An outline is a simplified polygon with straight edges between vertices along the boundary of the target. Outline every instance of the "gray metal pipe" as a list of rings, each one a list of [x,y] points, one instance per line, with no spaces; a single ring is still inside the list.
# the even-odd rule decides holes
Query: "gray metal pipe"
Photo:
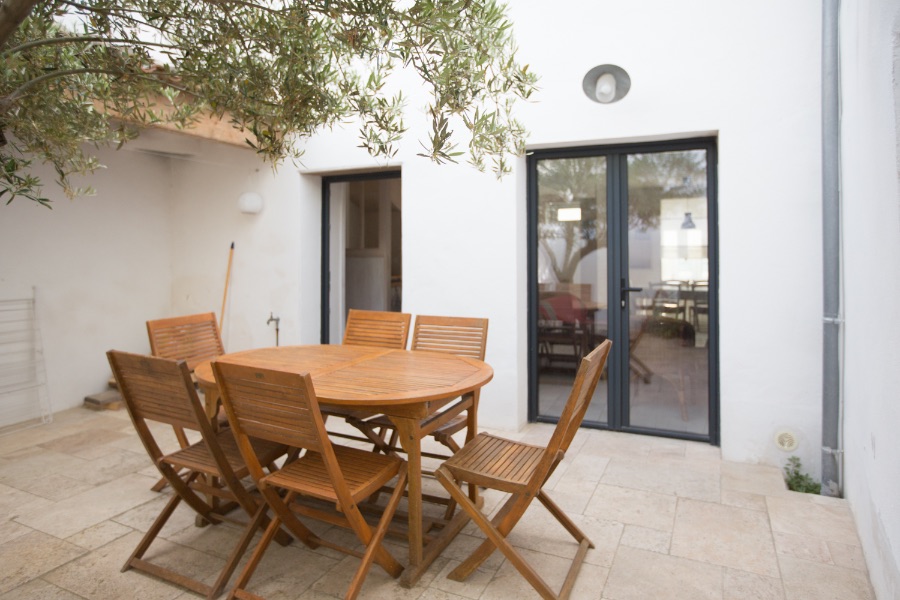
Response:
[[[840,107],[839,22],[840,0],[823,0],[822,59],[822,99],[823,255],[823,387],[822,410],[822,495],[837,496],[842,495],[842,450],[840,446],[842,368],[840,350],[842,322],[840,285],[841,207],[840,172],[841,168]]]

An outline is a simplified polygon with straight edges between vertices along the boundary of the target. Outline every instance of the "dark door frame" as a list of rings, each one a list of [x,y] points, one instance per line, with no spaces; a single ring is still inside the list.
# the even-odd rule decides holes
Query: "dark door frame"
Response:
[[[322,177],[322,211],[321,234],[321,252],[320,339],[321,344],[330,344],[329,324],[330,320],[330,297],[331,285],[330,262],[330,184],[339,183],[391,179],[401,179],[401,172],[398,168],[373,172],[326,176]]]
[[[714,445],[720,445],[719,318],[718,291],[719,287],[718,233],[717,142],[715,136],[682,140],[529,151],[526,161],[527,169],[526,205],[527,215],[527,238],[528,418],[531,422],[556,422],[557,418],[538,415],[538,318],[538,291],[537,272],[538,250],[538,211],[537,162],[543,159],[607,156],[607,190],[608,274],[609,280],[607,306],[618,306],[619,283],[628,273],[627,245],[622,242],[627,233],[627,154],[691,150],[706,150],[707,161],[709,280],[709,435],[628,426],[628,401],[626,397],[628,376],[628,326],[625,310],[609,310],[609,336],[626,342],[620,350],[614,347],[609,359],[609,401],[608,422],[584,421],[584,427],[606,429],[708,442]]]

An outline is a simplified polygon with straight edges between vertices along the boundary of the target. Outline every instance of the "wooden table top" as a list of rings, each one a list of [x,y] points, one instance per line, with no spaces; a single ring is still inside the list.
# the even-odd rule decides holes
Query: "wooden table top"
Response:
[[[476,359],[437,352],[398,350],[348,345],[306,345],[263,348],[227,354],[219,357],[219,361],[299,373],[310,372],[318,399],[323,403],[349,406],[372,405],[388,407],[451,399],[480,388],[493,378],[493,370],[489,365]],[[200,384],[211,385],[215,383],[210,363],[202,363],[194,372]]]

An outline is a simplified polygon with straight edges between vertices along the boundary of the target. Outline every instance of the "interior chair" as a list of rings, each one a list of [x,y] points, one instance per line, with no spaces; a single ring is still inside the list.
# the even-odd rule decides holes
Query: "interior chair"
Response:
[[[489,320],[482,318],[447,317],[420,315],[416,317],[411,349],[444,353],[484,360]],[[460,447],[452,436],[466,427],[468,422],[467,412],[471,410],[473,416],[477,414],[478,390],[471,401],[460,401],[421,422],[422,431],[430,435],[437,441],[448,448],[451,454],[459,451]],[[392,452],[400,450],[397,445],[397,432],[392,423],[386,416],[380,415],[367,421],[366,425],[378,427],[379,432],[383,435],[388,431],[392,432],[388,445]],[[442,459],[450,456],[424,452],[423,456]],[[468,431],[467,440],[472,439],[476,432]]]
[[[574,372],[583,356],[593,347],[593,324],[592,311],[588,310],[583,300],[574,294],[563,292],[542,292],[539,299],[538,343],[538,358],[543,368],[557,368],[570,369]]]
[[[398,457],[332,444],[329,439],[309,374],[288,373],[218,362],[212,364],[227,415],[251,474],[274,516],[238,579],[229,597],[256,598],[246,588],[274,534],[283,523],[291,533],[311,548],[323,546],[362,558],[344,598],[351,599],[357,596],[372,562],[377,563],[394,578],[398,577],[403,568],[381,543],[406,487],[407,464]],[[365,548],[363,554],[317,536],[302,523],[295,513],[352,529]],[[286,463],[279,471],[266,475],[262,468],[266,461],[251,444],[251,437],[306,450],[298,459]],[[358,505],[397,477],[394,490],[374,531],[363,516]]]
[[[240,481],[249,474],[230,429],[216,432],[206,416],[185,362],[109,350],[107,357],[137,433],[154,464],[175,492],[123,566],[122,571],[134,568],[182,586],[212,599],[220,594],[250,543],[255,532],[268,523],[261,509],[264,505],[256,500]],[[216,524],[229,519],[223,514],[240,506],[250,519],[227,561],[214,582],[210,585],[150,562],[143,557],[177,507],[183,501],[209,523]],[[200,432],[202,440],[165,455],[147,421],[160,423]],[[252,447],[265,465],[271,465],[288,450],[282,443],[253,440]],[[281,531],[278,539],[283,545],[291,542],[290,536]],[[224,504],[216,505],[214,499],[226,500]]]
[[[526,444],[487,434],[481,433],[437,469],[435,476],[484,533],[488,537],[474,552],[448,575],[451,580],[463,581],[498,548],[544,599],[563,599],[569,596],[587,551],[594,544],[548,496],[542,488],[564,456],[581,424],[609,354],[611,341],[607,340],[582,359],[571,393],[547,447]],[[508,535],[524,514],[535,496],[578,542],[578,548],[560,592],[556,594],[506,539]],[[463,482],[509,493],[509,497],[491,520],[483,514],[462,489]]]
[[[190,373],[202,362],[209,361],[225,353],[214,312],[210,312],[148,321],[146,323],[152,355],[173,360],[185,360]],[[182,447],[187,447],[188,443],[183,431],[176,428],[175,435]],[[161,491],[166,485],[165,479],[161,479],[153,487],[153,491]],[[210,420],[215,416],[214,412],[207,415]]]
[[[407,313],[350,309],[347,318],[343,340],[344,345],[366,346],[393,349],[406,349],[410,329],[411,315]],[[346,439],[371,442],[378,451],[389,452],[389,447],[385,439],[385,432],[379,430],[378,426],[366,423],[372,414],[364,411],[341,407],[331,406],[322,410],[324,416],[341,418],[358,430],[364,437],[331,430],[329,435]]]
[[[667,317],[682,320],[686,318],[686,299],[688,288],[688,283],[676,280],[669,280],[660,282],[650,283],[653,316],[658,317]]]
[[[709,281],[696,281],[692,287],[692,297],[693,301],[692,310],[692,319],[695,332],[700,332],[700,316],[705,316],[706,322],[706,331],[709,331]]]

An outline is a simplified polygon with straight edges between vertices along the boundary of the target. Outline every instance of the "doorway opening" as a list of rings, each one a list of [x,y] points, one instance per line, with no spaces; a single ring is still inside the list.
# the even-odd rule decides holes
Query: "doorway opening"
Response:
[[[614,340],[606,375],[598,386],[585,420],[585,426],[718,442],[718,338],[716,200],[716,140],[706,138],[687,141],[534,151],[528,158],[529,262],[529,419],[555,422],[566,399],[582,356],[607,338]]]
[[[321,338],[323,343],[338,342],[342,339],[347,315],[350,309],[389,311],[399,312],[402,308],[402,204],[400,171],[359,174],[323,178],[322,245],[322,320]]]

